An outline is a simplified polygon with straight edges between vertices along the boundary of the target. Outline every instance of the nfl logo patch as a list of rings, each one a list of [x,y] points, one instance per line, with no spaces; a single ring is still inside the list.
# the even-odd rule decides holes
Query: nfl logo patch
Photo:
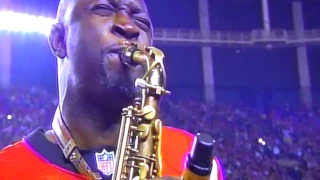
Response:
[[[114,152],[108,152],[104,149],[101,153],[95,153],[95,154],[96,159],[97,167],[102,173],[108,176],[112,174],[113,174],[114,170],[114,165],[115,167],[114,160]]]

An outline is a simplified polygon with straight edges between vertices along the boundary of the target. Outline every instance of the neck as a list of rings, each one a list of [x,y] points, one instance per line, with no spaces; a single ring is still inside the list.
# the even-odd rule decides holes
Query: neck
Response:
[[[100,148],[106,146],[110,146],[116,148],[120,127],[121,109],[106,109],[102,113],[98,110],[92,107],[85,107],[80,104],[76,105],[72,105],[67,103],[63,105],[62,113],[58,108],[54,117],[64,121],[67,126],[72,137],[75,142],[80,149],[87,150],[95,149]]]

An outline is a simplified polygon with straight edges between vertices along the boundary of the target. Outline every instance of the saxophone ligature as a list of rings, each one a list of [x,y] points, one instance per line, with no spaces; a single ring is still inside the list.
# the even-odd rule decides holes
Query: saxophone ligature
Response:
[[[121,44],[125,46],[120,56],[122,63],[129,66],[135,66],[142,63],[146,68],[143,77],[136,79],[135,86],[139,91],[139,97],[136,98],[133,104],[123,109],[121,116],[121,123],[115,161],[115,168],[112,180],[143,180],[156,178],[162,176],[162,162],[161,152],[162,130],[162,122],[159,117],[159,112],[160,100],[163,95],[170,94],[170,92],[166,90],[166,71],[163,63],[164,53],[160,50],[154,47],[145,47],[144,49],[140,50],[136,44],[125,41],[121,41]]]

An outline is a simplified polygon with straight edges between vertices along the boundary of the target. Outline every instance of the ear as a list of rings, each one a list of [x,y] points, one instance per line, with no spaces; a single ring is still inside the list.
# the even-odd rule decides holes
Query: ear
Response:
[[[56,58],[64,59],[67,55],[66,47],[65,42],[65,30],[63,25],[58,23],[57,24],[53,24],[51,27],[50,33],[48,39],[50,48],[54,56],[58,57]]]

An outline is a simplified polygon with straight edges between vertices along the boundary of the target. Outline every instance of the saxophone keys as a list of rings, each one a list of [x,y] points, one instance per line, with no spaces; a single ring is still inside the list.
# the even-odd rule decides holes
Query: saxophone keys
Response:
[[[154,107],[150,105],[147,105],[143,107],[142,114],[144,118],[144,119],[149,120],[150,120],[154,119],[156,115],[156,111]]]
[[[140,175],[139,173],[139,179],[142,180],[148,179],[147,178],[147,177],[149,170],[149,166],[145,163],[140,163],[139,166],[140,166],[139,171]]]
[[[166,95],[170,95],[171,93],[171,91],[165,90],[164,91],[165,96]]]
[[[157,174],[158,172],[155,168],[153,171],[154,174]]]
[[[156,119],[154,122],[153,127],[153,129],[158,136],[162,130],[162,123],[160,119]]]
[[[138,130],[141,132],[138,133],[138,137],[142,139],[148,138],[146,137],[149,135],[150,129],[148,125],[144,124],[140,124],[138,127]]]

